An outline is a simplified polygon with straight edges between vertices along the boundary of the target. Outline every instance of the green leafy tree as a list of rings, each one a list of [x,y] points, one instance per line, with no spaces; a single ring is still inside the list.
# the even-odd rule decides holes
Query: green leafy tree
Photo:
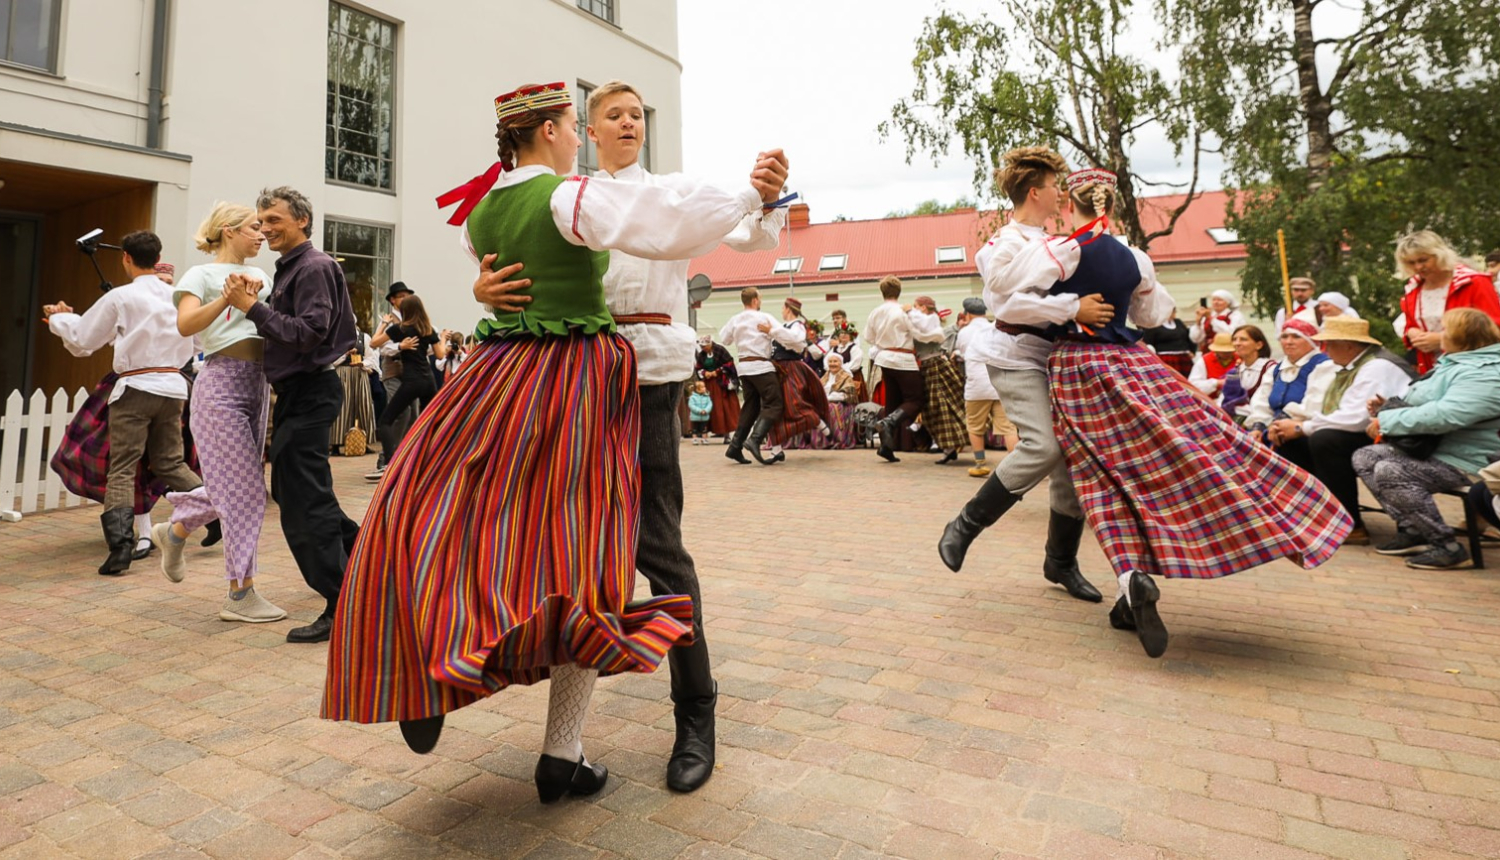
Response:
[[[909,209],[897,209],[887,213],[886,218],[896,218],[925,215],[943,214],[959,210],[976,208],[978,203],[971,197],[962,197],[950,203],[945,203],[935,198],[924,201]]]
[[[1370,0],[1354,10],[1325,0],[1157,0],[1157,11],[1170,39],[1181,45],[1182,87],[1192,95],[1200,119],[1223,139],[1228,183],[1239,189],[1228,220],[1249,248],[1244,290],[1265,310],[1283,303],[1276,230],[1285,230],[1291,273],[1309,273],[1326,288],[1343,290],[1378,328],[1394,315],[1402,293],[1391,256],[1394,238],[1410,229],[1433,228],[1466,254],[1480,251],[1498,239],[1500,209],[1493,191],[1500,176],[1500,89],[1497,85],[1497,42],[1487,28],[1500,18],[1500,0]]]
[[[892,118],[879,127],[882,137],[899,137],[906,142],[908,162],[921,151],[936,156],[948,153],[955,139],[974,166],[975,185],[986,199],[994,196],[992,174],[1004,152],[1017,146],[1043,144],[1057,147],[1074,165],[1105,167],[1119,175],[1119,232],[1141,249],[1171,230],[1198,191],[1200,156],[1205,150],[1190,97],[1147,61],[1122,54],[1117,40],[1139,16],[1130,0],[995,0],[993,14],[971,17],[944,9],[925,21],[912,63],[917,79],[913,92],[894,106]],[[1168,139],[1176,157],[1192,163],[1190,182],[1174,186],[1139,175],[1132,167],[1131,150],[1140,131],[1155,127]],[[1169,212],[1165,227],[1149,233],[1141,227],[1136,198],[1147,188],[1161,194],[1165,188],[1187,194],[1182,204]]]

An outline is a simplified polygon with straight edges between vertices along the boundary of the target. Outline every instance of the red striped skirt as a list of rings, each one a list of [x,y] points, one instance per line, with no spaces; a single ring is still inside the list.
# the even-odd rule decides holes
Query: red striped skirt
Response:
[[[1329,560],[1353,527],[1352,520],[1323,485],[1255,440],[1218,409],[1208,406],[1145,347],[1061,341],[1049,359],[1054,426],[1087,518],[1117,574],[1137,570],[1157,577],[1217,578],[1284,557],[1310,568]]]
[[[692,641],[692,599],[678,594],[633,602],[639,501],[639,411],[634,351],[622,336],[574,334],[566,337],[491,339],[481,344],[443,386],[410,430],[377,488],[348,566],[332,633],[322,714],[325,718],[366,722],[424,718],[452,711],[512,684],[529,684],[549,677],[550,666],[571,663],[609,673],[653,670],[675,643]]]
[[[772,429],[769,438],[771,444],[784,445],[794,438],[818,427],[819,422],[829,422],[829,406],[825,390],[817,374],[802,360],[776,361],[784,403],[784,410],[781,418]]]

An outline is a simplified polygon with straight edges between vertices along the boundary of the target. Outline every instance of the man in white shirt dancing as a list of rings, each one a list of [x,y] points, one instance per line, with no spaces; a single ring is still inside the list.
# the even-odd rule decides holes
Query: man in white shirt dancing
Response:
[[[872,350],[872,361],[881,371],[885,396],[885,414],[878,425],[880,444],[877,454],[889,462],[900,462],[894,452],[895,440],[904,422],[915,418],[925,406],[925,390],[915,351],[916,327],[899,301],[902,285],[896,276],[886,276],[878,284],[884,302],[875,308],[868,317],[863,337]]]
[[[771,465],[784,459],[784,453],[767,460],[761,453],[761,446],[785,408],[781,387],[772,357],[773,345],[778,344],[791,349],[805,348],[805,335],[786,327],[762,310],[759,291],[752,286],[741,291],[743,310],[725,323],[716,340],[733,348],[736,353],[736,366],[745,398],[739,425],[724,456],[741,464],[749,463],[743,452],[748,447],[751,456],[763,465]]]

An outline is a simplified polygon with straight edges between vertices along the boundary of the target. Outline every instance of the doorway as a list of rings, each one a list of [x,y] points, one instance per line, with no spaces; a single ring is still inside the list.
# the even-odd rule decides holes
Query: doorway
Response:
[[[0,399],[6,398],[13,389],[29,394],[31,387],[33,343],[37,328],[30,323],[40,318],[41,309],[38,304],[38,282],[40,218],[21,214],[0,212]]]

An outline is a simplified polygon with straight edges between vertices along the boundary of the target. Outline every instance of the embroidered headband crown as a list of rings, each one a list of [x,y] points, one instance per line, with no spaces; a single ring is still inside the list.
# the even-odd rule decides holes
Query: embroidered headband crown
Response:
[[[566,83],[557,82],[531,87],[524,87],[497,97],[495,103],[497,119],[501,121],[533,111],[561,109],[572,105],[571,95]]]
[[[1116,189],[1118,180],[1116,173],[1100,168],[1088,168],[1071,173],[1066,180],[1067,188],[1073,188],[1093,184],[1102,184],[1111,189]]]

